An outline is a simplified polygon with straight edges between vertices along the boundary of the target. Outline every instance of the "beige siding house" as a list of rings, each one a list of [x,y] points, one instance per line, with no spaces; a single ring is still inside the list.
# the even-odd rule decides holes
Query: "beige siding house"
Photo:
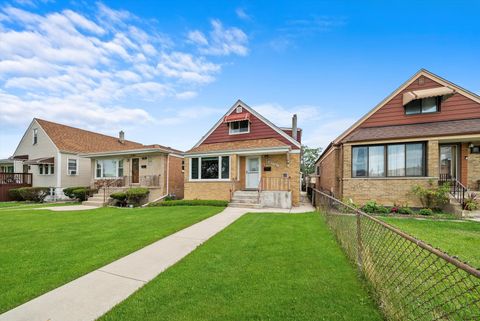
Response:
[[[158,200],[168,195],[172,195],[179,199],[183,198],[183,152],[167,147],[156,144],[157,145],[142,145],[142,147],[126,150],[89,153],[80,155],[90,159],[90,185],[100,191],[101,197],[98,195],[84,203],[88,205],[102,205],[111,193],[123,190],[132,187],[144,187],[150,190],[148,202]],[[106,197],[102,198],[106,192]]]
[[[124,139],[124,133],[120,132],[119,137],[113,137],[40,119],[35,118],[28,127],[13,155],[9,160],[13,161],[15,165],[15,172],[25,172],[32,173],[33,186],[46,187],[52,187],[52,198],[57,199],[65,198],[62,190],[67,187],[82,186],[98,186],[100,182],[110,182],[117,181],[118,186],[122,180],[122,186],[147,186],[153,188],[152,197],[169,193],[183,197],[183,179],[179,185],[177,176],[184,177],[181,170],[183,158],[181,151],[158,145],[145,145]],[[170,163],[176,170],[175,174],[168,171]]]

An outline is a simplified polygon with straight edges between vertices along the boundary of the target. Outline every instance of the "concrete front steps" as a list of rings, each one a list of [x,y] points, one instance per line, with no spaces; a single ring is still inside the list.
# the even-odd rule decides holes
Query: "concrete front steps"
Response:
[[[99,192],[90,197],[89,197],[87,201],[82,202],[82,205],[93,206],[102,207],[108,204],[111,200],[110,195],[113,193],[120,191],[120,189],[112,189],[107,193],[107,197],[104,197],[105,192],[103,190],[99,190]]]
[[[259,199],[259,196],[258,191],[235,191],[232,198],[231,202],[229,204],[230,207],[247,208],[262,208],[261,204],[258,203]]]

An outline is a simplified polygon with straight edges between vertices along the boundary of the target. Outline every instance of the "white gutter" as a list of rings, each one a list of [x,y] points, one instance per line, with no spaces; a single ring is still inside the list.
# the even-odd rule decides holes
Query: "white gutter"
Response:
[[[89,153],[79,154],[79,156],[89,158],[99,157],[106,156],[127,155],[132,154],[142,154],[158,152],[170,154],[172,152],[170,151],[165,149],[157,148],[151,148],[149,149],[134,149],[130,150],[114,151],[107,152],[93,153]],[[180,157],[184,156],[183,155],[176,153],[172,153],[179,156]]]
[[[189,157],[194,156],[201,156],[206,155],[213,156],[229,154],[234,153],[234,154],[243,155],[265,154],[272,153],[286,153],[291,151],[291,147],[274,147],[270,148],[266,148],[248,149],[226,150],[211,151],[199,152],[186,153],[185,156]]]

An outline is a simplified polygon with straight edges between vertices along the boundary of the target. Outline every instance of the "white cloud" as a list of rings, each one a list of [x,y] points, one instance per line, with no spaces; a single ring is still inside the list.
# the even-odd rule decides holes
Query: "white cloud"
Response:
[[[213,115],[217,115],[220,116],[225,110],[216,108],[208,107],[191,107],[189,108],[185,108],[178,111],[172,116],[162,118],[158,120],[158,123],[164,125],[174,125],[185,124],[194,120],[198,121],[199,119],[206,118]]]
[[[187,36],[188,40],[197,45],[200,52],[206,55],[211,55],[224,56],[232,54],[243,56],[248,55],[248,46],[247,48],[248,39],[247,35],[240,29],[235,27],[225,28],[220,20],[215,19],[211,21],[212,29],[207,37],[201,31],[195,30],[189,32]]]
[[[125,10],[115,10],[102,3],[81,12],[68,9],[38,14],[25,7],[39,6],[43,0],[25,4],[23,9],[9,5],[0,6],[0,121],[9,125],[23,127],[35,116],[85,127],[116,125],[120,123],[140,125],[156,120],[144,109],[130,107],[148,105],[166,98],[185,100],[197,97],[199,86],[215,81],[215,75],[221,71],[221,63],[212,62],[203,55],[196,55],[181,50],[183,43],[174,43],[170,37],[158,31],[158,26]],[[200,51],[205,54],[227,55],[231,53],[246,54],[247,36],[239,28],[224,28],[220,21],[214,20],[208,37],[199,31],[190,32],[188,41],[202,47]],[[183,122],[182,117],[189,119],[191,113],[179,113],[166,122]]]
[[[160,61],[157,66],[157,69],[164,75],[168,77],[177,78],[183,81],[202,83],[207,83],[213,81],[214,79],[212,75],[220,70],[220,66],[216,64],[207,61],[203,58],[196,58],[189,54],[178,52],[174,52],[168,55],[164,54],[160,57]]]
[[[176,94],[177,99],[186,100],[194,98],[198,95],[198,93],[194,91],[184,91],[186,92],[181,92]]]
[[[195,31],[190,31],[187,36],[188,39],[192,42],[198,45],[205,46],[209,45],[208,44],[208,40],[207,39],[203,33],[197,30],[193,30]]]
[[[251,19],[250,15],[246,13],[245,9],[241,8],[237,8],[235,11],[237,17],[243,20],[251,20]]]
[[[303,129],[302,145],[303,144],[313,147],[321,147],[325,148],[328,144],[344,131],[356,121],[356,117],[346,117],[331,111],[331,108],[323,108],[319,106],[301,105],[288,108],[276,103],[266,103],[253,106],[257,111],[275,124],[279,126],[291,127],[291,121],[293,114],[297,114],[298,120],[298,126]]]
[[[292,115],[297,114],[298,119],[299,123],[309,121],[307,122],[311,122],[320,119],[320,111],[318,107],[312,106],[296,106],[291,108],[287,108],[279,104],[275,103],[267,103],[254,106],[254,109],[278,126],[291,127]]]

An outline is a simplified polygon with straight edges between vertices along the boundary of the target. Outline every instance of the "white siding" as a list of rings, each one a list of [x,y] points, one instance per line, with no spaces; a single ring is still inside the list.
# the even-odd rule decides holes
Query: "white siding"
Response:
[[[54,157],[56,162],[57,154],[57,148],[38,123],[34,120],[30,125],[21,140],[13,156],[28,155],[29,159],[33,159],[45,157]],[[38,175],[38,166],[32,165],[30,168],[29,172],[32,173],[33,186],[52,187],[57,187],[57,179],[58,171],[56,170],[54,175]],[[38,128],[38,139],[37,144],[33,145],[33,129]]]
[[[61,180],[63,188],[67,187],[82,186],[89,186],[92,180],[91,173],[91,162],[89,158],[79,157],[78,155],[74,154],[61,153]],[[77,175],[68,175],[68,159],[77,159]]]

